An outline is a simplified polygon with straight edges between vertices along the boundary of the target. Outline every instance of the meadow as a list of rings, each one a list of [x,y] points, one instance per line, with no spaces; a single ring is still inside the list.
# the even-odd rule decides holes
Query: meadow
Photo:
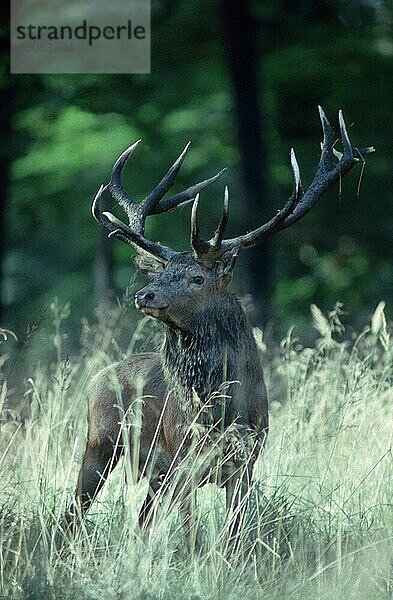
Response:
[[[12,358],[13,335],[0,329],[0,404],[3,408],[0,424],[0,598],[157,599],[248,599],[391,600],[393,596],[393,459],[392,455],[393,419],[393,347],[382,302],[359,335],[344,331],[340,304],[326,315],[312,305],[310,320],[317,335],[311,347],[301,345],[292,329],[277,346],[264,339],[261,330],[254,330],[264,364],[270,400],[270,430],[266,448],[257,462],[250,492],[250,526],[244,526],[235,545],[231,543],[224,505],[224,492],[210,483],[199,490],[193,516],[198,530],[198,545],[191,547],[180,522],[178,506],[168,496],[162,499],[149,528],[139,529],[137,514],[146,492],[146,480],[136,481],[132,449],[128,460],[122,460],[98,497],[83,526],[61,555],[56,551],[55,534],[74,489],[86,436],[86,389],[94,372],[133,351],[159,343],[156,326],[144,318],[126,344],[120,345],[115,334],[125,314],[120,307],[93,324],[83,322],[82,349],[75,357],[65,351],[66,318],[70,307],[52,303],[53,327],[45,340],[54,357],[52,363],[27,361],[19,396],[21,410],[7,402],[12,387],[5,374]],[[132,418],[123,426],[138,428],[137,420]]]

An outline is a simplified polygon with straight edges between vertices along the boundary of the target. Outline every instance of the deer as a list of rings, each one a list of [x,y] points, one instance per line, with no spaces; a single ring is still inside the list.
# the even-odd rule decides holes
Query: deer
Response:
[[[124,151],[114,164],[109,183],[100,186],[92,204],[92,213],[97,222],[107,230],[110,238],[116,238],[130,246],[135,252],[134,261],[138,269],[150,279],[149,283],[135,294],[135,308],[162,323],[165,335],[161,351],[135,354],[95,375],[89,388],[87,441],[74,498],[67,512],[64,528],[68,528],[86,513],[128,445],[134,443],[121,428],[121,415],[132,407],[138,395],[142,398],[142,407],[138,469],[141,476],[145,473],[152,446],[155,445],[154,464],[150,470],[148,493],[139,513],[141,527],[149,521],[154,501],[164,481],[168,481],[192,447],[192,424],[208,432],[208,444],[214,445],[223,433],[229,433],[219,455],[213,452],[195,475],[197,487],[208,481],[213,471],[217,473],[217,460],[222,463],[214,482],[226,490],[227,506],[240,505],[245,497],[252,477],[253,466],[265,444],[269,429],[268,401],[260,355],[249,320],[239,300],[228,289],[240,250],[254,247],[273,235],[297,223],[311,210],[322,195],[339,181],[374,148],[353,148],[341,110],[338,116],[343,153],[336,151],[334,131],[323,110],[319,107],[323,136],[320,159],[314,178],[306,191],[302,186],[299,167],[293,148],[289,154],[294,181],[292,194],[284,206],[267,222],[239,236],[224,239],[228,218],[228,188],[225,187],[222,216],[212,237],[206,241],[201,237],[198,222],[199,193],[221,177],[225,169],[214,176],[169,197],[164,197],[173,185],[189,148],[189,143],[152,192],[142,202],[134,203],[121,184],[122,169],[139,144],[140,139]],[[191,220],[190,251],[180,252],[145,237],[145,219],[192,203]],[[101,211],[101,201],[108,192],[128,216],[128,225],[108,211]],[[122,408],[111,381],[114,374],[120,387]],[[187,496],[179,483],[177,496],[183,499]]]

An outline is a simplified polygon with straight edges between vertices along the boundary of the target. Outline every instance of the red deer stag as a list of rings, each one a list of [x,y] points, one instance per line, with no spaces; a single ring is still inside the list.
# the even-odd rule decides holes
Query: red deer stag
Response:
[[[218,484],[227,487],[227,503],[240,502],[259,451],[263,446],[268,430],[268,409],[267,396],[259,354],[250,325],[238,299],[227,290],[239,250],[256,246],[268,237],[298,222],[314,205],[321,196],[347,173],[371,148],[359,150],[351,145],[341,110],[339,116],[343,155],[334,150],[334,132],[324,112],[319,108],[323,137],[321,156],[315,177],[307,190],[303,192],[298,165],[293,149],[290,156],[295,188],[286,204],[271,220],[252,231],[231,239],[223,239],[228,217],[228,193],[225,189],[223,214],[213,237],[207,242],[200,237],[197,218],[199,192],[219,178],[223,171],[212,177],[168,198],[162,199],[173,184],[188,149],[188,145],[154,190],[139,205],[133,202],[121,185],[121,170],[140,142],[135,143],[122,153],[114,165],[109,183],[98,190],[91,209],[95,219],[109,231],[109,235],[127,243],[136,251],[135,261],[138,268],[151,278],[151,282],[135,295],[135,306],[143,313],[161,321],[165,330],[165,339],[161,352],[136,354],[96,375],[89,391],[88,439],[74,499],[66,519],[66,528],[87,510],[124,451],[125,442],[122,436],[119,400],[111,383],[113,373],[120,386],[124,412],[134,403],[137,395],[143,398],[142,419],[139,454],[139,467],[142,472],[155,443],[154,466],[150,473],[149,492],[140,512],[141,523],[145,521],[163,477],[167,480],[190,446],[187,434],[193,421],[219,434],[229,430],[236,434],[221,453],[222,469]],[[191,252],[178,252],[146,238],[144,233],[146,217],[168,211],[193,201],[191,220]],[[128,226],[109,212],[101,212],[100,201],[108,191],[126,212],[129,222]],[[204,474],[197,474],[197,485],[206,480],[209,464]],[[225,453],[232,455],[226,462]]]

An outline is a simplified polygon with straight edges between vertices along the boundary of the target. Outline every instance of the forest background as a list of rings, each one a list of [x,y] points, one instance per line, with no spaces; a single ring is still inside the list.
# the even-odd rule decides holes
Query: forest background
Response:
[[[359,331],[380,300],[386,301],[389,319],[393,285],[392,238],[393,220],[393,8],[388,0],[299,0],[294,2],[214,0],[210,2],[152,1],[152,73],[144,75],[8,75],[7,30],[2,29],[2,125],[0,201],[1,326],[14,331],[22,345],[28,340],[40,356],[46,353],[38,335],[34,345],[32,333],[38,329],[44,333],[52,315],[50,307],[55,298],[71,307],[67,325],[69,351],[78,349],[82,317],[93,319],[97,306],[122,298],[133,274],[130,249],[114,240],[110,242],[91,217],[90,205],[99,184],[107,182],[112,164],[120,152],[139,137],[144,141],[124,173],[125,188],[138,200],[151,190],[189,139],[193,146],[176,184],[181,188],[229,167],[222,180],[202,193],[200,210],[204,233],[209,236],[221,211],[224,184],[229,185],[231,196],[229,234],[237,234],[269,219],[284,204],[292,189],[289,149],[295,146],[305,186],[311,181],[317,164],[321,134],[317,105],[321,104],[337,130],[337,112],[343,109],[354,146],[374,145],[377,152],[332,190],[302,222],[258,249],[243,252],[232,288],[247,300],[253,325],[270,326],[279,338],[294,323],[300,335],[308,330],[310,302],[328,311],[337,301],[343,302],[347,324]],[[189,248],[189,209],[149,219],[148,235],[178,249]],[[131,329],[138,317],[132,309],[128,316]]]

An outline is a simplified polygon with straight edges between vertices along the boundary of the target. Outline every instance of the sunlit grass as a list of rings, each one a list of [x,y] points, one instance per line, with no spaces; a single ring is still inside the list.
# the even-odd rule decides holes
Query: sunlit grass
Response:
[[[256,516],[256,526],[250,532],[251,515],[235,545],[231,544],[223,491],[210,484],[199,490],[193,517],[198,539],[195,549],[181,525],[178,506],[172,502],[170,493],[162,498],[149,529],[141,531],[136,516],[146,493],[147,480],[136,482],[132,446],[129,450],[130,460],[122,460],[96,501],[82,528],[59,557],[53,539],[75,486],[86,435],[86,389],[94,373],[121,355],[107,330],[89,330],[85,323],[84,338],[91,336],[91,346],[78,357],[66,359],[62,348],[62,321],[67,312],[53,304],[54,332],[48,344],[54,345],[55,360],[50,368],[40,366],[27,373],[23,399],[29,408],[23,419],[15,412],[5,411],[1,423],[0,456],[0,596],[6,598],[184,598],[355,599],[391,599],[393,592],[393,475],[392,444],[393,428],[392,347],[381,304],[369,325],[360,336],[349,341],[342,335],[339,305],[327,317],[313,306],[313,322],[319,336],[314,348],[302,348],[290,332],[277,351],[268,352],[259,331],[255,333],[265,361],[271,402],[271,428],[266,449],[256,465],[254,481],[250,491],[250,512]],[[9,331],[1,337],[0,356],[6,354],[10,338]],[[7,407],[7,380],[0,380],[0,399]],[[138,430],[135,414],[124,416],[124,426]],[[138,330],[138,339],[132,339],[131,346],[137,350],[145,336]]]

